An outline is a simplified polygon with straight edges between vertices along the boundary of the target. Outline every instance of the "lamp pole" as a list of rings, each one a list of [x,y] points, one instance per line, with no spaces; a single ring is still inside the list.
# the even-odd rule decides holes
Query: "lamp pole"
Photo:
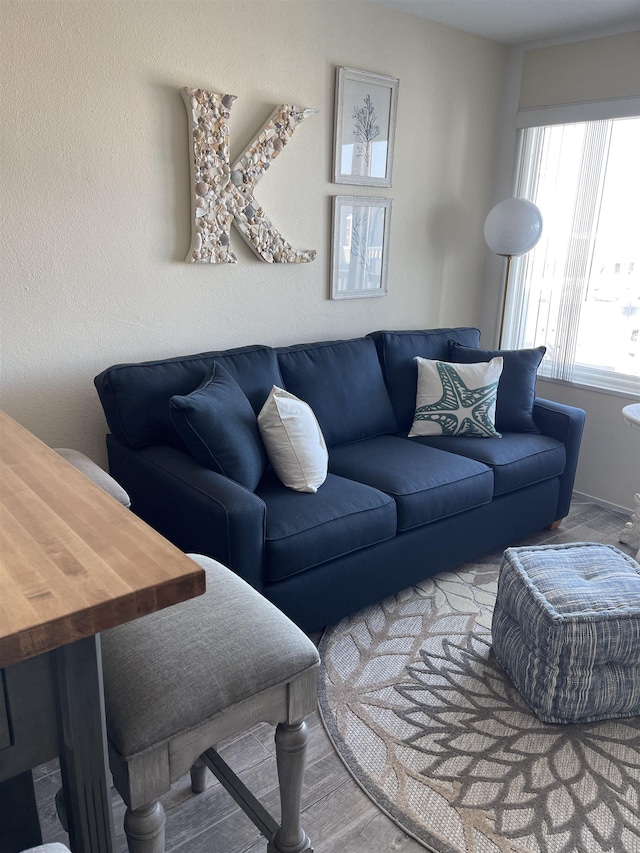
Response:
[[[502,347],[506,310],[508,285],[512,258],[512,255],[507,255],[506,258],[507,263],[506,264],[505,275],[502,298],[502,306],[499,330],[498,339],[498,348]]]
[[[527,199],[514,197],[501,201],[491,209],[484,222],[484,237],[489,248],[498,255],[507,258],[502,299],[502,306],[498,339],[498,346],[502,346],[511,263],[514,256],[521,256],[532,250],[540,238],[542,231],[542,216],[537,206]]]

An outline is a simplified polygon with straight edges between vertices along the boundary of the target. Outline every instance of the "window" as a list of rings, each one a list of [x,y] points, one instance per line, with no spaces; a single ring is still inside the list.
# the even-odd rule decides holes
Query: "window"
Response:
[[[517,195],[531,199],[540,209],[543,217],[543,234],[535,250],[514,264],[509,295],[507,342],[513,346],[547,346],[547,352],[540,371],[542,375],[622,392],[640,393],[640,182],[640,117],[529,127],[523,133]]]

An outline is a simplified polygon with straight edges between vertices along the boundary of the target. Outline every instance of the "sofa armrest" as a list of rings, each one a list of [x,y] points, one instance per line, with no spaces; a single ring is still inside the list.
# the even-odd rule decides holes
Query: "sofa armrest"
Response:
[[[556,520],[562,519],[568,514],[573,489],[585,419],[585,411],[579,408],[536,397],[534,402],[533,417],[536,424],[543,434],[556,439],[565,445],[566,457],[565,469],[561,479]]]
[[[264,546],[266,510],[264,502],[252,492],[232,480],[201,466],[189,455],[171,447],[158,445],[136,450],[127,447],[112,435],[107,435],[110,474],[126,489],[131,498],[133,511],[183,551],[212,557],[231,569],[260,592],[263,586]]]

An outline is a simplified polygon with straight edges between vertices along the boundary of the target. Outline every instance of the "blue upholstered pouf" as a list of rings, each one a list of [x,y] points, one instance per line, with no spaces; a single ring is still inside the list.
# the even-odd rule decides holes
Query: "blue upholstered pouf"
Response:
[[[502,559],[492,629],[494,654],[523,697],[542,721],[553,723],[586,722],[640,714],[640,564],[614,547],[592,543],[507,548]]]

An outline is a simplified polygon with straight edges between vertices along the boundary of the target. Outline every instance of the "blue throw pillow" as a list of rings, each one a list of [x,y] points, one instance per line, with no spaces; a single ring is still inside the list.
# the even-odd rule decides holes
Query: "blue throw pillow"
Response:
[[[532,349],[510,350],[489,350],[461,345],[455,341],[449,340],[449,353],[451,362],[466,363],[486,362],[497,356],[503,357],[503,371],[499,381],[496,408],[496,427],[501,432],[526,432],[539,434],[540,432],[533,419],[533,407],[535,396],[535,387],[538,368],[546,351],[546,347],[542,346]]]
[[[215,361],[212,371],[195,391],[185,396],[173,396],[169,402],[170,419],[192,456],[202,465],[230,478],[254,492],[266,468],[267,462],[266,452],[260,436],[255,413],[247,397],[228,371]]]

